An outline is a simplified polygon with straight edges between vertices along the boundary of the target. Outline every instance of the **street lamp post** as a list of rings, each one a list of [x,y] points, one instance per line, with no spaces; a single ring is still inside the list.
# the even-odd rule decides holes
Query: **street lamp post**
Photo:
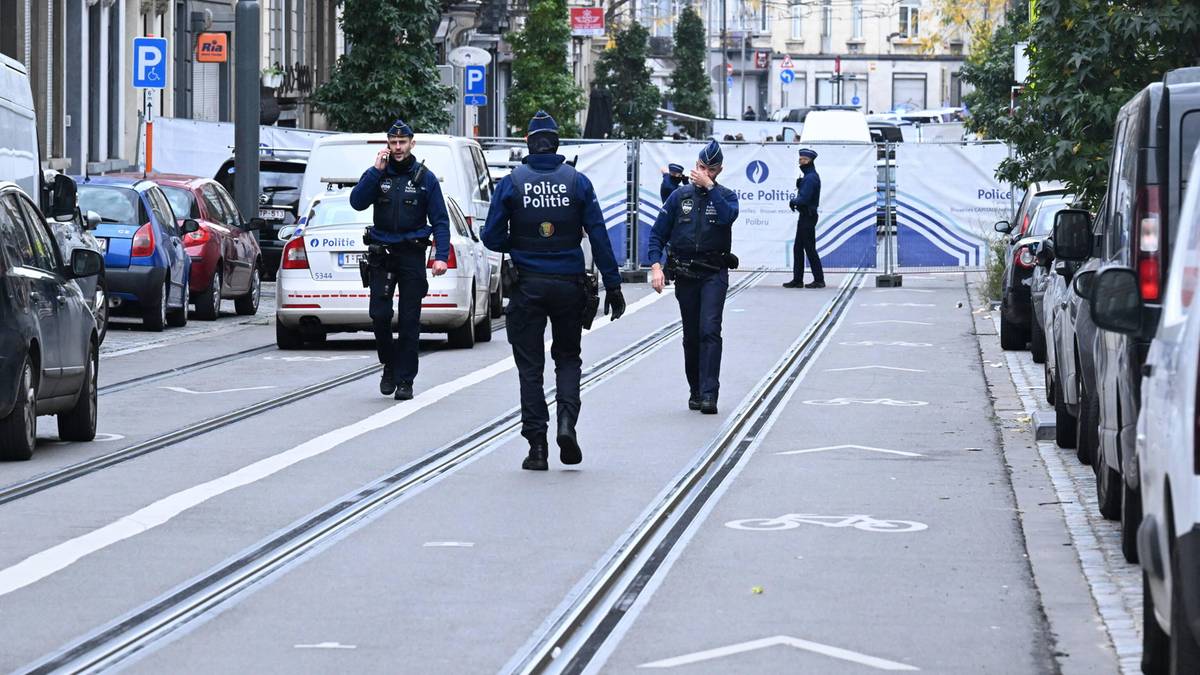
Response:
[[[259,192],[259,126],[261,105],[259,79],[260,41],[260,3],[256,0],[238,0],[235,15],[235,93],[236,97],[235,116],[235,181],[236,203],[243,217],[247,220],[257,216]]]

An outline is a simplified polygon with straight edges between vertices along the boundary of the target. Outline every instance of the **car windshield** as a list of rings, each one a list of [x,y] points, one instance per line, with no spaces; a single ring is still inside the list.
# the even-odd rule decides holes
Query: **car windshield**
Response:
[[[358,225],[364,227],[372,224],[372,206],[363,211],[355,211],[346,199],[337,199],[337,200],[323,201],[314,204],[308,218],[306,229],[325,227]]]
[[[1055,199],[1048,200],[1040,204],[1035,214],[1033,222],[1026,236],[1048,236],[1052,233],[1055,214],[1064,209],[1068,208],[1071,200],[1069,199]]]
[[[103,222],[137,224],[138,202],[138,195],[133,189],[117,186],[83,185],[78,188],[78,204],[81,212],[93,211],[97,213]]]
[[[299,167],[300,172],[287,172],[264,170],[260,172],[260,182],[263,192],[270,193],[284,193],[277,196],[283,200],[298,200],[304,176],[303,167]]]
[[[195,206],[195,198],[193,193],[189,190],[182,188],[166,186],[161,186],[163,191],[169,202],[173,212],[176,214],[190,214],[186,217],[195,217],[197,214]]]

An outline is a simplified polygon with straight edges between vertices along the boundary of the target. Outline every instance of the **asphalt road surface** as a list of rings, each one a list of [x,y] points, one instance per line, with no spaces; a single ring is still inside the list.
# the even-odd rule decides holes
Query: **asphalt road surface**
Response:
[[[901,289],[876,289],[872,276],[830,275],[824,290],[783,290],[784,274],[737,273],[726,306],[719,416],[688,411],[675,299],[630,284],[628,315],[614,323],[601,318],[584,338],[583,465],[565,469],[553,450],[547,474],[519,470],[526,447],[517,432],[517,379],[501,322],[492,341],[459,351],[428,335],[412,402],[379,396],[373,343],[366,334],[332,338],[319,349],[276,351],[269,296],[257,318],[232,316],[160,334],[143,333],[133,323],[111,330],[100,364],[100,437],[84,445],[58,442],[46,417],[33,461],[0,465],[0,627],[0,670],[22,672],[120,669],[142,673],[514,672],[853,673],[888,671],[1020,673],[1115,672],[1136,664],[1084,561],[1103,544],[1068,525],[1071,510],[1057,498],[1071,482],[1056,484],[1026,422],[1029,378],[1015,358],[1004,360],[970,275],[907,276]]]

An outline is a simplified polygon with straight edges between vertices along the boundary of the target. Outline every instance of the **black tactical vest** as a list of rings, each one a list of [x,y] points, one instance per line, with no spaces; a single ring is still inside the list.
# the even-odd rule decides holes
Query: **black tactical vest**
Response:
[[[683,185],[675,193],[679,199],[675,222],[672,228],[670,240],[670,250],[674,256],[684,259],[690,259],[713,254],[730,252],[732,244],[732,224],[719,223],[715,208],[710,204],[709,193],[702,193],[693,185]],[[714,186],[713,190],[726,189],[719,186]]]
[[[564,251],[579,247],[582,239],[582,197],[577,192],[577,173],[573,167],[563,163],[550,172],[539,172],[526,165],[517,166],[511,173],[513,192],[511,200],[510,234],[511,248],[515,250],[542,252]]]
[[[375,228],[384,232],[397,233],[409,233],[420,229],[426,225],[429,194],[422,185],[412,181],[416,168],[413,173],[395,174],[389,166],[380,180],[380,191],[374,205],[373,221]],[[424,173],[425,169],[421,166],[420,173]]]

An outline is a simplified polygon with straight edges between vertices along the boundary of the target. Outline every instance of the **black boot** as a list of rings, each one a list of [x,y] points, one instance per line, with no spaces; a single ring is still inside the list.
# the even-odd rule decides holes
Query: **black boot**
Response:
[[[826,288],[824,281],[815,281],[805,285],[805,288],[814,289]]]
[[[577,440],[574,419],[566,416],[560,416],[558,420],[558,431],[557,440],[560,450],[560,459],[563,464],[570,465],[579,464],[582,460],[582,452]]]
[[[548,447],[547,442],[543,439],[529,441],[530,445],[529,452],[522,464],[522,469],[534,471],[548,471]]]
[[[701,410],[701,406],[702,402],[699,394],[694,392],[689,395],[688,406],[689,410],[696,411]]]
[[[802,281],[793,280],[784,283],[781,285],[785,288],[803,288],[804,286]]]
[[[392,395],[396,388],[396,385],[393,380],[393,371],[391,367],[387,365],[384,365],[379,387],[381,394],[385,396]]]
[[[409,400],[413,398],[413,382],[403,381],[397,384],[394,399],[397,400]]]
[[[700,409],[703,414],[718,414],[717,401],[715,397],[707,396],[702,399]]]

